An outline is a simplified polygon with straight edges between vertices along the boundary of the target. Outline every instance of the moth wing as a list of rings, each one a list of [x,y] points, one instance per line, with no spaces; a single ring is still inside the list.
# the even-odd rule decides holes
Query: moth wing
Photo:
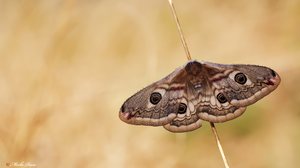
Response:
[[[194,85],[192,81],[194,81],[194,75],[187,73],[190,71],[186,70],[187,74],[185,80],[180,83],[184,83],[184,87],[180,90],[184,90],[183,95],[180,100],[179,103],[176,116],[171,122],[164,126],[165,129],[172,132],[183,132],[192,131],[201,127],[202,125],[202,121],[199,116],[198,116],[196,107],[200,100],[198,96],[201,91],[202,93],[202,90],[197,90],[195,84]],[[170,90],[176,90],[176,87],[175,87]],[[191,65],[186,65],[185,69],[187,69],[186,67]],[[182,108],[184,109],[186,110],[182,110]]]
[[[174,118],[171,122],[165,125],[164,126],[165,129],[172,132],[185,132],[192,131],[201,127],[202,125],[202,121],[197,114],[192,114],[191,116],[187,117],[178,117]]]
[[[280,78],[278,74],[273,70],[267,67],[260,66],[254,65],[247,65],[239,64],[227,65],[211,63],[205,62],[204,64],[207,70],[208,78],[210,84],[214,95],[216,98],[218,94],[221,93],[226,97],[229,103],[235,106],[239,107],[248,106],[256,102],[264,97],[270,93],[277,88],[280,82]],[[239,83],[239,77],[244,76],[246,80]]]
[[[135,94],[126,100],[122,106],[119,113],[119,118],[123,121],[130,124],[139,125],[162,126],[167,124],[171,122],[176,116],[179,103],[184,94],[184,90],[180,90],[181,84],[176,84],[178,88],[177,90],[169,90],[176,85],[171,83],[175,78],[184,79],[186,74],[182,68],[178,68],[170,74],[164,78],[148,86]],[[157,93],[161,96],[161,100],[157,104],[153,104],[150,100],[152,93]]]
[[[202,95],[198,96],[201,100],[197,106],[197,111],[200,118],[207,121],[212,122],[224,122],[235,118],[243,114],[247,106],[252,104],[259,100],[268,94],[276,88],[280,82],[280,78],[278,74],[269,68],[260,66],[252,65],[228,65],[205,62],[203,64],[207,77],[207,82],[206,83],[208,86]],[[245,74],[246,80],[241,83],[236,82],[235,76],[239,73]]]

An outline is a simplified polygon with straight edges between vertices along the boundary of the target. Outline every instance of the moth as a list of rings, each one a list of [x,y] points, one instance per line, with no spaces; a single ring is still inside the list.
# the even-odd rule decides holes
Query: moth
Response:
[[[226,122],[242,115],[248,106],[256,102],[276,89],[281,80],[278,74],[273,70],[267,67],[255,65],[231,64],[226,65],[208,62],[199,62],[193,59],[183,66],[178,68],[164,78],[144,88],[126,100],[122,106],[119,113],[119,118],[123,121],[129,124],[155,126],[162,126],[169,131],[174,132],[183,132],[192,131],[202,126],[202,121],[206,121],[214,123]]]

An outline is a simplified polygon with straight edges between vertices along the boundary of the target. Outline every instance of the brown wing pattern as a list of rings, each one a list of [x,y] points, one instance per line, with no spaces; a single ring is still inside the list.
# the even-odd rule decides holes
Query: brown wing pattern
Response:
[[[119,116],[122,121],[130,124],[141,125],[162,126],[166,129],[172,132],[182,132],[191,131],[201,127],[202,120],[213,122],[224,122],[235,118],[239,116],[246,110],[246,106],[251,105],[274,90],[280,84],[280,78],[278,74],[269,68],[255,65],[227,65],[205,62],[201,63],[196,61],[190,61],[184,66],[177,69],[166,77],[154,83],[143,89],[125,101],[120,111]]]

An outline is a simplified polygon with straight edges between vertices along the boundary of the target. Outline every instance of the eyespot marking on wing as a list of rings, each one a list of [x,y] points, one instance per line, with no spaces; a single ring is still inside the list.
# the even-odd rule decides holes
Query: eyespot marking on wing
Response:
[[[238,84],[243,85],[247,85],[249,86],[253,84],[252,82],[246,74],[239,71],[234,71],[229,74],[229,78],[234,81]],[[242,79],[242,76],[244,80],[245,78],[245,81],[240,81],[239,83],[239,79]]]
[[[149,99],[148,100],[147,108],[151,108],[157,105],[159,102],[155,103],[153,103],[153,102],[152,99],[153,101],[152,97],[154,94],[158,94],[156,95],[160,94],[161,99],[162,99],[166,92],[166,89],[158,88],[160,89],[155,89],[150,95]]]

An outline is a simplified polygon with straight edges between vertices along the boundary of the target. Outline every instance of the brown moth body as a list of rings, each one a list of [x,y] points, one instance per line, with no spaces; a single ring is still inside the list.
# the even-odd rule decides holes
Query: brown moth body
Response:
[[[137,125],[163,126],[168,130],[172,132],[182,132],[191,131],[201,127],[201,121],[206,121],[215,123],[220,122],[224,122],[235,118],[241,115],[246,109],[246,107],[256,102],[277,88],[280,82],[280,77],[276,72],[269,68],[263,66],[235,64],[229,65],[206,62],[190,61],[185,65],[175,70],[170,74],[164,78],[148,86],[135,94],[126,100],[120,109],[119,116],[121,120],[127,123]]]

